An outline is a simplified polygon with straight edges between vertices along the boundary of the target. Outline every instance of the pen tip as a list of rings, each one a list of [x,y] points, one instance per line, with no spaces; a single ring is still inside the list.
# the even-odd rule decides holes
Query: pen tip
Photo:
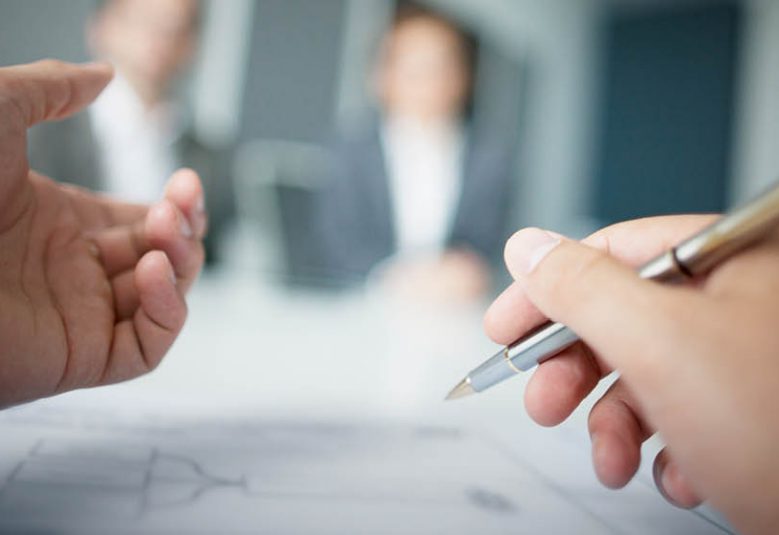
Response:
[[[445,400],[452,400],[468,396],[475,393],[475,391],[471,385],[470,378],[466,377],[452,389],[446,397]]]

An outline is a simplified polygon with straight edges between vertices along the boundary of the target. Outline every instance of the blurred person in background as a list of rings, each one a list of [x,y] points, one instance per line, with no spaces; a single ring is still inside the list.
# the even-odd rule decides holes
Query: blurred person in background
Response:
[[[320,228],[328,269],[337,277],[364,278],[380,264],[378,279],[391,291],[425,298],[468,301],[481,297],[490,286],[490,263],[500,255],[505,235],[511,187],[512,163],[508,150],[479,138],[467,122],[473,88],[476,51],[476,41],[449,19],[437,13],[410,4],[400,8],[382,43],[374,82],[380,116],[361,129],[343,136],[335,147],[333,173],[320,207]]]
[[[29,154],[32,167],[61,181],[110,194],[125,201],[147,203],[159,198],[167,179],[174,170],[183,166],[195,169],[203,180],[211,226],[206,244],[207,258],[211,263],[215,260],[218,236],[231,214],[231,184],[227,172],[229,159],[227,150],[206,145],[197,138],[190,125],[190,118],[181,96],[182,80],[192,62],[197,46],[201,6],[197,0],[104,0],[99,2],[86,30],[89,47],[96,58],[112,63],[116,71],[115,78],[88,111],[58,123],[48,123],[31,130]]]

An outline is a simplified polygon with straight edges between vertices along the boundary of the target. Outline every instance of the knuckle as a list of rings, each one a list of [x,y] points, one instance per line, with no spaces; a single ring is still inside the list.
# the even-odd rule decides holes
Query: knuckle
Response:
[[[629,414],[629,410],[624,400],[619,397],[617,393],[613,391],[609,391],[595,403],[590,412],[588,418],[588,428],[592,431],[599,429],[608,423],[622,425],[625,423],[625,417]]]
[[[578,281],[588,282],[599,277],[602,272],[604,267],[610,264],[611,260],[608,256],[602,253],[591,251],[582,261],[575,265],[574,269],[569,272],[573,282]]]
[[[7,125],[15,127],[18,125],[24,125],[25,121],[25,115],[17,97],[22,91],[21,85],[17,79],[9,76],[0,76],[0,112],[5,119],[3,122]]]
[[[45,58],[32,64],[43,69],[50,70],[61,69],[66,67],[68,65],[63,61],[52,58]]]
[[[591,249],[585,256],[581,255],[577,258],[570,254],[563,254],[557,263],[560,268],[553,268],[554,277],[542,277],[541,283],[544,287],[545,292],[550,295],[558,302],[566,306],[581,303],[591,289],[597,285],[597,281],[604,266],[610,261],[608,257]]]

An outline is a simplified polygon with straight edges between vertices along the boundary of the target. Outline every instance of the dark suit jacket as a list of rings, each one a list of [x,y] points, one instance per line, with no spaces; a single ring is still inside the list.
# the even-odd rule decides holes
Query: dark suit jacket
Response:
[[[102,174],[101,154],[87,113],[81,113],[63,121],[41,124],[32,129],[29,136],[28,147],[31,168],[56,180],[98,191],[105,190]],[[209,236],[206,240],[207,258],[214,261],[216,240],[234,213],[232,182],[229,174],[230,150],[209,147],[197,140],[191,133],[186,132],[177,141],[174,147],[178,162],[197,171],[203,182],[209,219]]]
[[[318,207],[318,228],[327,271],[331,276],[356,279],[363,277],[380,261],[392,255],[397,249],[388,177],[378,125],[374,124],[360,134],[342,138],[334,148],[333,168]],[[508,235],[508,220],[513,188],[513,166],[510,151],[503,147],[471,136],[467,143],[460,203],[448,239],[448,247],[470,249],[492,263],[501,257],[503,245]]]

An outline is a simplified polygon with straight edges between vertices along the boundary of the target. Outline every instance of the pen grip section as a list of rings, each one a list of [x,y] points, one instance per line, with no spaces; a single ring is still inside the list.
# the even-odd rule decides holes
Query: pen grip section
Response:
[[[509,347],[508,352],[509,357],[514,366],[522,371],[526,371],[548,359],[579,341],[579,337],[571,329],[560,323],[547,322],[547,323],[532,331]]]

